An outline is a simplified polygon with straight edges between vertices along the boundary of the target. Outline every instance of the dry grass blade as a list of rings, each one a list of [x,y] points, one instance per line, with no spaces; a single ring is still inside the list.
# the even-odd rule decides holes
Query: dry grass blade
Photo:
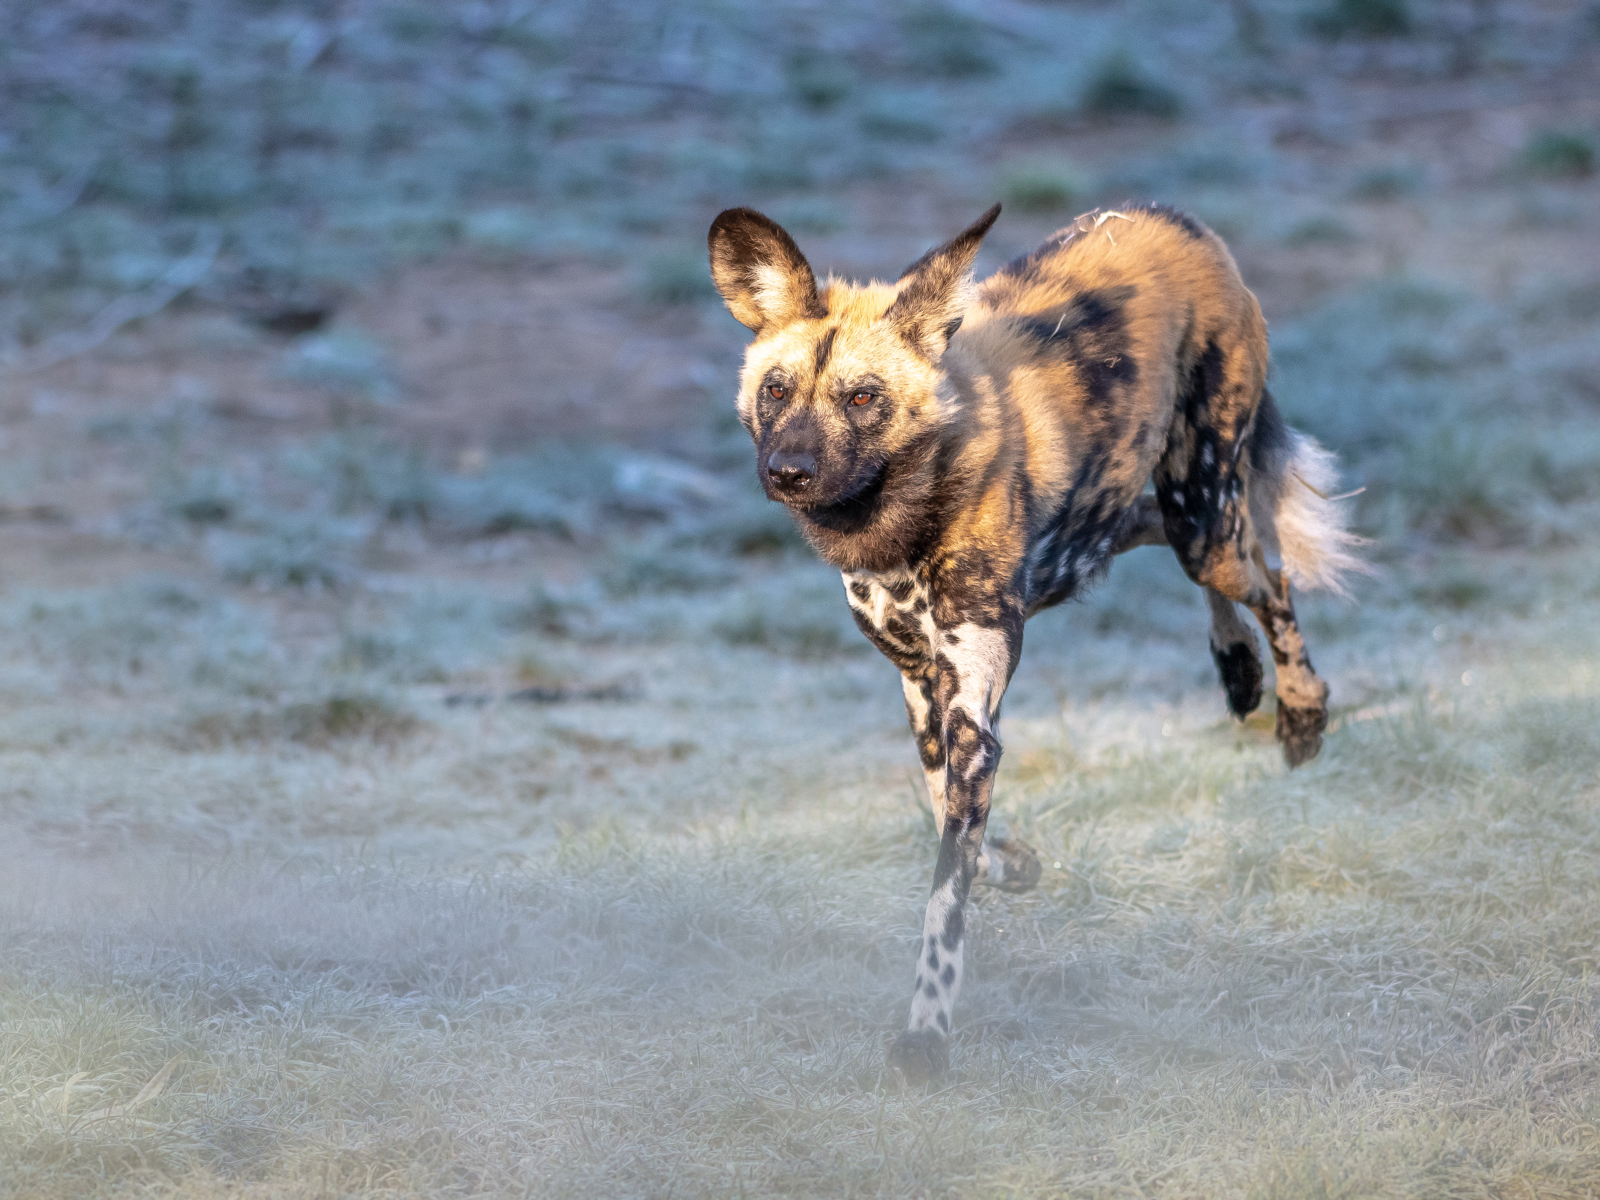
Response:
[[[92,1122],[124,1117],[157,1098],[165,1088],[180,1059],[174,1057],[165,1064],[140,1090],[132,1100],[122,1104],[109,1105],[82,1115],[74,1123],[74,1129]],[[65,1108],[63,1099],[63,1113]]]
[[[88,1076],[88,1071],[79,1071],[69,1078],[61,1087],[57,1106],[62,1116],[67,1114],[72,1091],[75,1085]]]

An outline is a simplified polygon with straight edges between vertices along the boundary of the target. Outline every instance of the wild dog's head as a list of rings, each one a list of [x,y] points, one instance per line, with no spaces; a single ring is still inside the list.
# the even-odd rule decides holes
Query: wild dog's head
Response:
[[[758,472],[767,495],[810,519],[825,521],[830,510],[859,507],[884,486],[900,460],[927,448],[947,418],[949,400],[941,395],[940,361],[966,307],[970,270],[979,245],[1001,210],[997,204],[967,230],[914,263],[895,283],[858,285],[829,279],[820,293],[810,265],[787,232],[764,215],[747,208],[727,209],[711,224],[709,243],[712,278],[734,317],[756,334],[746,353],[738,402],[738,414],[756,444]]]

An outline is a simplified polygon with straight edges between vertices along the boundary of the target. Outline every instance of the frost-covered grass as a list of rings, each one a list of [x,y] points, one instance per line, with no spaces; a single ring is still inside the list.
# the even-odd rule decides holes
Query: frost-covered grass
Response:
[[[1092,605],[1039,619],[1010,703],[998,816],[1036,842],[1049,863],[1042,888],[1022,897],[979,892],[951,1079],[931,1091],[903,1091],[883,1072],[882,1041],[896,1027],[933,851],[891,671],[872,656],[786,657],[781,650],[700,640],[683,597],[677,628],[643,657],[509,632],[486,655],[512,672],[603,671],[625,657],[646,675],[633,700],[552,708],[444,706],[437,687],[398,687],[376,711],[425,718],[390,737],[336,719],[313,739],[292,703],[238,737],[197,737],[194,711],[263,711],[263,679],[190,686],[177,707],[151,703],[189,663],[181,646],[110,678],[95,709],[6,680],[0,968],[0,1187],[17,1196],[168,1196],[804,1194],[1439,1195],[1584,1195],[1599,1184],[1594,914],[1600,895],[1600,678],[1594,578],[1538,560],[1535,613],[1460,619],[1459,610],[1413,606],[1400,576],[1380,583],[1361,612],[1310,606],[1320,664],[1335,682],[1338,726],[1317,764],[1287,775],[1263,723],[1229,726],[1205,656],[1202,606],[1157,550],[1121,562],[1097,605],[1148,604],[1146,629],[1106,628]],[[175,602],[154,589],[70,613],[41,602],[7,616],[7,641],[34,627],[42,662],[67,653],[108,670],[140,636],[139,607]],[[381,672],[345,663],[342,687],[381,687]],[[181,630],[226,618],[202,604]],[[790,591],[820,575],[795,563]]]

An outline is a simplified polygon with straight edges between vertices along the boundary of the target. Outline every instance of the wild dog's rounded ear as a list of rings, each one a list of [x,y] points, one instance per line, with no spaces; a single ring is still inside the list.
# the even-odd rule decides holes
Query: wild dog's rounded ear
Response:
[[[733,316],[753,331],[798,320],[826,316],[826,309],[820,301],[812,269],[792,238],[781,226],[757,211],[744,207],[725,210],[712,223],[708,237],[712,279]]]
[[[898,326],[902,335],[911,346],[931,361],[938,361],[960,324],[966,305],[967,285],[974,259],[984,237],[998,218],[1002,206],[997,203],[968,228],[944,245],[934,248],[910,266],[901,276],[899,295],[884,315]]]

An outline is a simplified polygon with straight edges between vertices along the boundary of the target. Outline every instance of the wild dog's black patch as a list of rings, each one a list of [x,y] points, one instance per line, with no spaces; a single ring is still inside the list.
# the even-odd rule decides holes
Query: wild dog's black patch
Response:
[[[1036,541],[1028,600],[1029,614],[1066,601],[1104,572],[1117,547],[1123,542],[1128,524],[1137,518],[1137,511],[1122,504],[1118,498],[1099,488],[1110,451],[1105,447],[1099,454],[1086,452],[1065,501]]]
[[[817,344],[814,369],[817,376],[821,375],[827,364],[838,332],[838,327],[836,326],[827,330]]]
[[[911,595],[915,585],[913,580],[909,578],[901,578],[895,580],[887,585],[887,590],[896,603],[903,604]]]
[[[891,571],[921,559],[927,547],[936,540],[947,518],[942,505],[926,502],[914,504],[899,502],[905,482],[927,472],[943,478],[958,448],[932,430],[898,455],[892,463],[884,463],[864,485],[848,498],[814,508],[792,508],[803,533],[826,557],[847,551],[853,569]]]
[[[1208,343],[1193,365],[1179,401],[1179,413],[1171,435],[1190,438],[1181,478],[1172,473],[1173,465],[1164,458],[1154,477],[1168,539],[1192,576],[1211,547],[1228,539],[1233,531],[1229,522],[1220,519],[1230,501],[1237,498],[1239,489],[1233,461],[1224,461],[1221,437],[1211,418],[1212,402],[1225,385],[1225,361],[1222,349],[1213,341]]]
[[[1088,290],[1077,293],[1066,310],[1051,320],[1048,314],[1019,320],[1013,325],[1037,344],[1041,354],[1057,360],[1071,360],[1085,383],[1084,406],[1107,414],[1117,397],[1117,389],[1135,386],[1139,375],[1138,362],[1131,353],[1126,320],[1126,305],[1138,292],[1133,285]]]
[[[1237,642],[1225,648],[1212,647],[1212,652],[1227,699],[1228,706],[1233,715],[1242,720],[1257,709],[1262,697],[1263,669],[1255,648],[1246,642]]]
[[[1188,385],[1181,399],[1183,416],[1193,424],[1202,424],[1206,422],[1213,399],[1220,393],[1224,385],[1224,353],[1215,341],[1209,341],[1192,368]]]
[[[970,714],[960,709],[947,712],[944,724],[946,750],[951,772],[963,780],[991,772],[998,761],[1000,750],[998,739],[989,731],[982,728]],[[949,661],[940,656],[939,663],[944,664]]]
[[[850,610],[857,627],[878,650],[903,672],[914,676],[926,668],[927,662],[925,648],[915,643],[903,643],[890,637],[887,631],[874,625],[866,615],[852,606]],[[923,751],[924,766],[938,764],[929,764],[927,752]]]
[[[1113,326],[1121,334],[1123,324],[1122,311],[1138,290],[1130,284],[1121,287],[1085,290],[1075,293],[1066,309],[1052,320],[1047,316],[1021,317],[1013,324],[1045,348],[1069,353],[1085,333],[1091,333]]]
[[[921,761],[925,770],[934,770],[943,765],[945,758],[942,736],[942,713],[937,704],[930,684],[925,679],[919,686],[919,691],[927,708],[925,719],[919,722],[908,701],[908,716],[911,722]]]
[[[886,632],[892,639],[905,646],[916,646],[921,643],[923,632],[919,623],[897,612],[886,618],[884,627]]]
[[[1292,438],[1273,397],[1268,389],[1263,389],[1256,411],[1249,441],[1249,451],[1252,464],[1263,469],[1268,469],[1280,459],[1288,456],[1292,448]]]
[[[1206,229],[1187,214],[1167,204],[1151,202],[1146,202],[1128,206],[1127,211],[1139,211],[1158,217],[1177,227],[1190,237],[1198,240],[1206,237]]]
[[[878,515],[880,502],[890,471],[889,463],[882,464],[862,487],[848,496],[833,503],[803,510],[802,515],[806,521],[829,531],[844,534],[858,534],[864,531]]]

